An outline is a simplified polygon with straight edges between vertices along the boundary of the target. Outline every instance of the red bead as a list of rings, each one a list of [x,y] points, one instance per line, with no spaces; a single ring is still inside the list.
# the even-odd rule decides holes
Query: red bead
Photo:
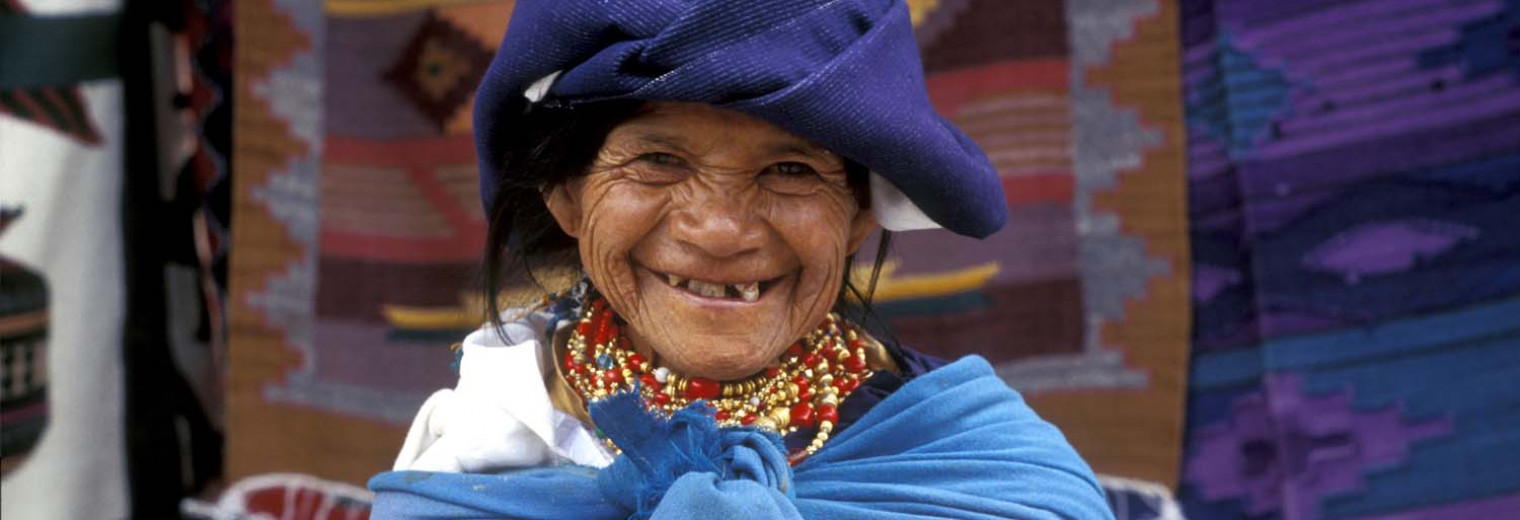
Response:
[[[808,399],[812,397],[812,390],[810,385],[799,385],[798,390],[797,397],[800,399]]]
[[[755,414],[748,414],[740,418],[740,423],[744,425],[749,425],[755,422],[757,418]]]
[[[621,374],[617,372],[613,371],[608,371],[603,374],[603,378],[606,382],[610,384],[617,383],[621,381]]]
[[[635,367],[642,365],[646,361],[640,354],[635,353],[628,356],[628,363]]]
[[[577,324],[576,332],[583,338],[591,334],[592,330],[591,326],[591,322],[587,321],[582,321]]]
[[[661,388],[660,384],[653,375],[647,373],[639,375],[639,381],[644,387],[658,392]]]
[[[659,393],[655,395],[655,402],[660,405],[670,404],[671,398],[668,394],[663,393]]]
[[[864,342],[858,338],[849,341],[848,344],[850,350],[855,350],[863,348]]]
[[[781,372],[779,368],[775,367],[771,367],[766,370],[766,376],[772,378],[779,376]]]
[[[865,358],[861,356],[852,356],[845,359],[843,363],[845,368],[849,371],[854,372],[861,372],[865,370],[867,365]]]
[[[817,411],[818,420],[822,422],[838,423],[838,415],[836,406],[825,404],[819,407]]]
[[[693,378],[688,381],[685,390],[685,397],[690,400],[705,399],[711,400],[717,398],[720,394],[720,385],[717,381],[706,378]]]
[[[567,352],[565,356],[564,355],[563,365],[566,372],[572,372],[576,369],[576,364],[571,353]]]
[[[729,413],[726,411],[720,411],[715,412],[715,419],[719,421],[726,421],[729,417]]]
[[[823,358],[816,352],[808,352],[802,359],[804,364],[810,367],[816,367]]]
[[[792,425],[803,427],[808,427],[812,426],[815,418],[813,409],[810,403],[804,402],[800,402],[792,407],[790,413],[790,421]]]
[[[605,345],[608,339],[612,337],[610,333],[610,321],[604,319],[597,322],[593,339],[593,345]]]
[[[808,379],[803,375],[798,375],[793,378],[792,382],[798,385],[799,387],[807,385]]]
[[[859,380],[855,379],[850,379],[838,383],[839,388],[841,393],[847,394],[853,391],[859,384]]]
[[[802,353],[801,348],[798,343],[794,343],[789,346],[786,351],[786,354],[794,356],[800,356]]]

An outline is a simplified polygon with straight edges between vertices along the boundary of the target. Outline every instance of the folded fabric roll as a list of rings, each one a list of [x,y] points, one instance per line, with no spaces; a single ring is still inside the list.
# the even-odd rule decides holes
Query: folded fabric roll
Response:
[[[936,112],[929,101],[907,6],[902,0],[648,0],[626,1],[572,0],[519,0],[508,30],[477,93],[474,125],[480,162],[482,198],[491,198],[503,167],[498,138],[526,110],[527,94],[569,105],[611,99],[702,102],[752,115],[811,140],[870,169],[910,199],[929,219],[954,232],[980,238],[991,234],[1006,222],[1007,208],[998,174],[979,147]]]
[[[975,355],[921,376],[888,397],[809,459],[789,469],[775,437],[752,430],[715,428],[710,417],[693,412],[665,422],[643,413],[638,407],[609,410],[596,423],[625,450],[615,463],[601,471],[577,466],[526,470],[495,475],[413,472],[382,473],[369,482],[376,495],[374,518],[498,517],[543,519],[702,518],[836,518],[840,519],[927,518],[1104,519],[1113,518],[1096,478],[1054,427],[1043,421],[994,374],[987,362]]]

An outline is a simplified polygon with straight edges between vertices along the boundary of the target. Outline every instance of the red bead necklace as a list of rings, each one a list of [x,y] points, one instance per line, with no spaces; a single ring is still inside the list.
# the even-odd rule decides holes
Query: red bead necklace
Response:
[[[780,356],[779,364],[741,381],[720,382],[709,378],[682,376],[663,367],[655,368],[633,349],[614,313],[600,297],[589,296],[581,318],[569,339],[563,360],[564,377],[582,400],[591,401],[612,395],[639,383],[640,394],[648,408],[668,415],[696,401],[703,401],[713,408],[716,421],[723,426],[753,425],[785,435],[806,427],[817,427],[815,437],[807,446],[790,456],[793,465],[820,449],[837,423],[839,403],[873,373],[868,367],[863,336],[856,327],[831,312],[819,326],[792,345]]]

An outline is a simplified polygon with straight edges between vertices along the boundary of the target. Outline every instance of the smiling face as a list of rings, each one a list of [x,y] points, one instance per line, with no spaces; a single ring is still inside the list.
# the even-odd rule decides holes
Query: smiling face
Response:
[[[661,364],[691,376],[728,380],[746,377],[774,363],[782,351],[820,322],[834,305],[845,274],[845,260],[876,226],[870,212],[861,208],[848,182],[843,159],[798,136],[741,113],[693,103],[648,103],[637,114],[611,131],[587,174],[546,192],[545,201],[564,232],[578,239],[580,256],[593,284],[629,325],[629,335],[640,350]]]

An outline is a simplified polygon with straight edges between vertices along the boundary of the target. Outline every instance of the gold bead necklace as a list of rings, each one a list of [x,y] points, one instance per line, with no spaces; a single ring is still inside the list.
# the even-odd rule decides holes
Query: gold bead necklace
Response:
[[[838,422],[838,405],[874,372],[869,369],[862,333],[853,325],[831,312],[818,327],[787,348],[776,365],[741,381],[720,382],[709,378],[683,376],[664,367],[654,367],[633,349],[613,311],[599,297],[589,295],[581,318],[569,339],[563,361],[563,373],[570,386],[585,402],[601,399],[636,385],[647,408],[668,415],[700,400],[714,409],[714,418],[720,426],[754,426],[786,435],[808,427],[817,427],[813,440],[806,446],[788,458],[794,466],[821,448]]]

